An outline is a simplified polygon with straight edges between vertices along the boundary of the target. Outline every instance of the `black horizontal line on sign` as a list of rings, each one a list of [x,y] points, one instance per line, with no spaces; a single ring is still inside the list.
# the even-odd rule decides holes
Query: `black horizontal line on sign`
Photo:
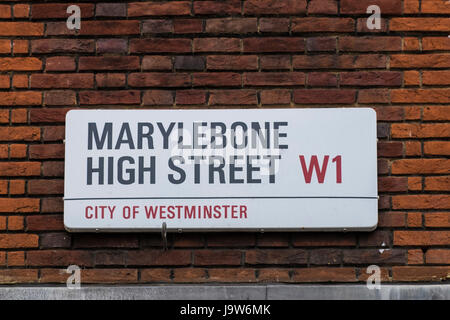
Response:
[[[266,197],[261,196],[257,197],[118,197],[96,198],[63,198],[68,201],[77,200],[142,200],[148,199],[151,200],[169,200],[176,199],[174,200],[181,199],[378,199],[378,197],[344,197],[322,196],[272,196]]]

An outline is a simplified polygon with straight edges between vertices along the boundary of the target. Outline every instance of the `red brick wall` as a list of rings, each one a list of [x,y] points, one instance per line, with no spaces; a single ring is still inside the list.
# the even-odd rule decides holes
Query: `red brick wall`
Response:
[[[106,4],[85,1],[80,5],[83,16],[80,33],[66,29],[66,4],[0,0],[0,284],[21,283],[65,283],[67,275],[60,271],[73,263],[82,267],[82,283],[283,282],[362,282],[367,278],[366,267],[373,264],[381,266],[385,282],[434,281],[449,280],[450,263],[450,159],[450,4],[443,0],[287,0],[126,2]],[[159,234],[68,234],[63,227],[63,209],[64,115],[70,108],[138,108],[225,107],[374,107],[378,114],[379,225],[376,231],[368,233],[202,233],[169,235],[169,250],[164,253]],[[381,30],[368,30],[365,25],[367,5],[380,5],[383,22]]]

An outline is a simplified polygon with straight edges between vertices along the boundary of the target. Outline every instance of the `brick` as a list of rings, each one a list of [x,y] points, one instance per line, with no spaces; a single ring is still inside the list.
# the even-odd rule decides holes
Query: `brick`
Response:
[[[0,270],[0,284],[34,283],[38,281],[38,270],[28,269],[4,269]]]
[[[205,58],[201,56],[176,56],[174,62],[174,68],[177,70],[203,70],[205,67]]]
[[[401,160],[395,160],[392,164],[392,174],[445,174],[449,172],[450,168],[450,161],[446,159],[403,159]]]
[[[229,18],[206,19],[206,27],[205,31],[208,33],[236,33],[238,34],[253,33],[257,32],[257,18],[238,18],[233,17]]]
[[[11,40],[4,39],[0,39],[0,53],[7,53],[7,54],[11,53]]]
[[[360,234],[359,237],[359,241],[360,247],[374,247],[372,246],[381,247],[386,247],[390,245],[392,241],[391,238],[391,232],[382,230],[379,230],[368,233]]]
[[[380,212],[379,215],[378,226],[381,227],[404,227],[405,225],[405,213],[403,212]]]
[[[245,268],[231,268],[227,269],[221,268],[215,268],[213,269],[209,269],[208,272],[209,276],[208,281],[211,282],[225,283],[229,282],[238,283],[251,283],[256,281],[255,269]]]
[[[450,137],[450,126],[447,124],[419,124],[409,123],[407,124],[393,124],[391,128],[392,136],[394,138],[419,138],[442,137]]]
[[[0,198],[0,213],[9,213],[13,212],[16,213],[39,212],[39,199],[21,198]]]
[[[42,36],[44,32],[44,26],[42,23],[28,22],[0,22],[0,36]]]
[[[61,57],[49,57],[46,59],[46,63],[45,70],[48,71],[75,71],[76,67],[75,61],[73,57],[69,57],[63,56]]]
[[[93,265],[93,253],[88,251],[74,250],[32,250],[27,252],[27,266],[37,266],[41,267],[50,266],[58,266],[66,268],[70,265],[74,264],[80,266],[88,267]]]
[[[29,153],[30,159],[60,159],[64,158],[64,145],[58,144],[46,144],[44,145],[30,145],[29,148]]]
[[[174,94],[172,91],[160,90],[148,90],[150,91],[145,91],[143,97],[143,104],[146,105],[172,105],[174,102]]]
[[[171,70],[172,68],[172,61],[171,57],[165,56],[145,56],[142,60],[142,69],[145,70]]]
[[[84,74],[35,74],[31,75],[31,79],[30,84],[31,88],[65,88],[69,89],[74,88],[92,88],[94,84],[94,79],[93,74],[82,73]]]
[[[260,18],[259,21],[259,32],[276,32],[281,33],[290,31],[289,30],[289,28],[290,22],[288,18]]]
[[[450,9],[448,3],[431,0],[424,0],[422,1],[421,12],[424,13],[437,14],[441,14],[450,13]]]
[[[450,42],[448,38],[449,37],[424,37],[422,40],[422,50],[424,51],[445,50],[449,50],[450,46]]]
[[[43,200],[42,198],[42,203],[41,212],[44,213],[62,213],[63,211],[63,203],[62,198],[44,198]]]
[[[139,246],[138,242],[138,238],[136,235],[120,234],[88,234],[78,235],[79,234],[72,236],[73,242],[73,248],[95,248],[98,246],[98,242],[102,244],[101,247],[108,248],[136,248]]]
[[[291,29],[292,32],[353,32],[355,28],[355,23],[353,19],[349,18],[331,18],[313,17],[292,18]]]
[[[391,55],[391,59],[390,64],[391,68],[446,68],[450,67],[450,54],[440,53],[435,54],[424,54],[420,55],[412,54],[395,54]]]
[[[450,71],[423,71],[422,76],[422,83],[425,85],[450,85]]]
[[[261,53],[268,52],[300,52],[304,51],[305,47],[305,42],[303,38],[291,37],[288,38],[284,37],[277,38],[273,37],[267,37],[263,38],[245,38],[243,41],[243,51],[248,53],[261,52]]]
[[[196,52],[241,52],[241,40],[237,38],[196,38],[193,42],[193,51]]]
[[[425,259],[427,264],[450,264],[450,250],[446,249],[430,249],[428,250],[427,250]]]
[[[312,246],[316,247],[331,246],[335,247],[338,246],[356,246],[356,239],[354,234],[336,233],[311,233],[307,232],[305,233],[297,233],[293,234],[292,242],[295,247],[308,247]]]
[[[150,38],[148,39],[134,39],[130,40],[130,53],[186,53],[191,52],[191,39],[174,39]]]
[[[25,255],[23,251],[10,251],[12,252],[8,252],[7,263],[8,263],[8,267],[15,266],[24,266],[25,264]]]
[[[63,248],[70,248],[71,244],[71,237],[68,233],[58,232],[50,232],[48,233],[42,233],[40,236],[40,246],[42,249]],[[97,253],[97,258],[99,254],[100,253]]]
[[[27,4],[18,4],[13,6],[13,14],[15,18],[26,18],[29,16],[30,10],[30,6]]]
[[[393,281],[405,281],[409,282],[418,281],[442,281],[448,279],[449,267],[421,267],[406,266],[402,267],[393,267],[392,269]]]
[[[417,51],[421,50],[421,48],[420,43],[418,38],[409,37],[405,37],[404,39],[403,37],[403,51]]]
[[[443,192],[450,190],[450,176],[435,176],[433,177],[425,177],[425,180],[424,189],[428,191],[445,191]]]
[[[190,74],[184,73],[152,73],[131,73],[128,77],[128,85],[132,87],[185,87],[190,86],[191,82]]]
[[[312,38],[307,38],[306,41],[306,47],[307,51],[313,52],[316,51],[316,52],[323,51],[336,51],[336,38],[334,37],[316,37]]]
[[[363,69],[386,69],[387,59],[385,55],[377,54],[365,54],[363,55],[341,55],[337,56],[329,55],[317,55],[311,56],[299,55],[293,56],[293,65],[294,69]]]
[[[229,266],[236,265],[241,265],[241,252],[234,250],[196,250],[194,253],[194,265],[200,266],[231,265]]]
[[[276,89],[274,90],[263,90],[260,92],[260,96],[261,102],[263,105],[273,105],[286,104],[290,104],[291,98],[291,94],[290,90],[282,89]]]
[[[450,27],[450,23],[448,19],[442,18],[419,18],[416,17],[412,18],[394,18],[390,20],[389,30],[394,31],[427,31],[431,32],[448,31],[449,27]]]
[[[268,233],[261,233],[257,235],[257,246],[260,247],[288,247],[289,245],[289,235],[285,233],[277,232],[272,232]]]
[[[402,14],[402,3],[398,1],[382,0],[341,0],[340,7],[340,14],[366,14],[367,7],[371,5],[375,5],[379,6],[383,14]]]
[[[257,56],[253,55],[235,56],[230,55],[225,56],[221,55],[213,55],[207,56],[207,60],[206,62],[208,70],[256,70],[258,65]]]
[[[422,214],[419,212],[409,212],[407,215],[407,226],[411,228],[415,228],[422,227]]]
[[[141,272],[141,282],[154,283],[160,282],[164,282],[166,283],[171,281],[171,273],[170,269],[152,268],[150,269],[142,269]],[[176,270],[177,271],[182,269],[175,269],[174,273],[176,274]],[[197,269],[192,269],[195,270]]]
[[[0,75],[0,88],[2,88],[6,89],[10,88],[10,79],[9,75]]]
[[[44,109],[34,109],[30,111],[30,121],[33,123],[41,123],[39,122],[47,123],[64,122],[66,114],[70,109],[66,108],[48,108]],[[72,99],[75,99],[75,93],[73,92],[52,91],[50,96],[50,91],[48,99],[50,105],[69,104],[64,101],[71,101],[75,103]],[[45,149],[48,147],[42,146],[32,146],[36,150]]]
[[[300,104],[353,104],[356,100],[356,94],[355,90],[343,89],[308,89],[310,90],[302,89],[294,90],[293,98],[295,103]]]
[[[421,81],[420,80],[420,73],[417,71],[412,70],[408,71],[404,71],[403,75],[404,83],[405,86],[419,86]]]
[[[206,91],[202,90],[182,90],[176,92],[176,104],[179,105],[186,105],[205,104],[206,102]]]
[[[59,214],[57,215],[44,215],[28,216],[26,222],[27,220],[27,231],[64,231],[63,216]]]
[[[0,71],[36,71],[41,70],[42,66],[42,62],[40,59],[31,57],[23,58],[13,57],[15,58],[0,58]]]
[[[246,86],[290,86],[305,85],[305,74],[300,72],[254,72],[250,73],[243,73],[243,84]]]
[[[338,82],[337,77],[337,75],[333,73],[317,72],[310,72],[312,73],[308,73],[308,78],[307,82],[308,86],[317,87],[336,87]]]
[[[23,108],[24,109],[20,108],[21,109],[17,109],[11,110],[11,122],[15,124],[19,124],[18,123],[22,124],[27,123],[27,116],[28,112],[27,109]],[[28,130],[33,130],[36,128],[27,128],[27,132],[23,132],[26,134],[30,131]]]
[[[337,14],[338,10],[337,1],[335,0],[311,0],[308,5],[308,14]]]
[[[98,3],[97,5],[96,3],[96,8],[95,15],[98,17],[126,17],[127,12],[126,3]]]
[[[335,267],[317,267],[315,268],[309,268],[295,269],[292,278],[293,282],[357,282],[355,269],[353,268],[346,267],[341,268]]]
[[[408,250],[408,255],[407,257],[408,265],[417,265],[424,264],[424,255],[422,250],[420,249],[411,249],[413,250]]]
[[[140,92],[135,90],[123,90],[119,91],[83,91],[79,92],[80,105],[91,105],[114,104],[140,104]]]
[[[390,90],[386,89],[366,89],[362,90],[359,90],[358,95],[358,102],[361,103],[367,104],[368,102],[369,104],[376,103],[388,103],[391,101],[390,94]]]
[[[447,195],[412,195],[410,196],[397,196],[393,197],[393,208],[396,209],[450,209],[450,197]]]
[[[450,103],[450,90],[446,88],[441,89],[398,89],[392,91],[392,102],[397,103]]]
[[[434,120],[442,121],[446,120],[450,120],[450,108],[441,106],[425,106],[423,112],[423,120],[427,121]]]
[[[279,14],[296,14],[305,13],[307,4],[305,0],[288,0],[280,2],[275,0],[249,0],[244,3],[243,11],[245,15],[265,14],[271,14],[276,11]]]
[[[16,54],[24,54],[28,53],[29,49],[29,41],[27,40],[13,40],[13,53]]]
[[[424,153],[427,155],[450,155],[450,142],[446,141],[426,141],[424,144]]]
[[[400,51],[402,46],[401,39],[400,37],[344,37],[339,37],[339,50],[342,51],[366,52],[375,51]]]
[[[28,194],[32,195],[53,194],[63,194],[64,190],[64,181],[62,180],[32,180],[28,182]]]
[[[35,141],[40,139],[40,129],[37,127],[0,127],[0,136],[1,136],[3,140],[16,141]]]
[[[228,1],[193,1],[193,10],[196,15],[209,14],[218,14],[222,15],[241,14],[241,2],[237,0],[232,0]]]
[[[175,266],[185,266],[191,264],[191,256],[190,251],[186,250],[168,250],[170,251],[152,250],[148,249],[144,250],[129,251],[127,257],[127,266],[136,265],[163,266],[167,265],[168,266],[172,265]]]
[[[140,68],[139,57],[135,56],[112,56],[110,57],[80,57],[78,62],[79,66],[79,70],[136,70]]]
[[[40,174],[40,162],[0,162],[0,171],[2,176],[35,176]]]
[[[399,72],[377,72],[340,72],[340,85],[361,86],[402,86],[402,74]]]
[[[243,89],[245,90],[219,90],[210,92],[209,103],[211,105],[256,105],[257,101],[256,90]]]
[[[48,106],[57,106],[76,105],[76,94],[74,91],[62,90],[54,90],[50,91],[44,92],[44,104]],[[36,116],[43,113],[50,117],[52,112],[60,118],[54,118],[49,122],[56,121],[61,119],[61,113],[65,113],[64,114],[61,121],[64,121],[64,117],[68,109],[57,109],[53,108],[51,109],[44,109],[36,111],[32,110],[31,114],[33,115],[33,119],[36,120]]]
[[[405,14],[418,13],[420,12],[419,0],[404,0],[404,12]]]
[[[173,32],[176,34],[201,33],[203,30],[203,21],[199,19],[175,19],[173,22]]]
[[[279,70],[284,69],[289,70],[291,67],[291,60],[290,56],[286,55],[270,55],[266,56],[261,56],[260,59],[260,65],[262,70]]]
[[[450,225],[450,212],[429,212],[425,214],[424,215],[425,221],[425,226],[428,227],[449,227]]]
[[[190,15],[191,11],[191,2],[187,1],[175,1],[173,2],[133,2],[128,4],[128,17],[149,16],[165,16],[170,15],[174,16],[183,15]]]
[[[19,195],[24,194],[25,190],[25,180],[11,180],[9,184],[9,191],[11,195]]]
[[[12,159],[17,158],[15,159],[21,158],[25,158],[27,155],[27,145],[23,144],[11,144],[10,147],[10,158]]]
[[[100,73],[102,74],[97,74],[95,75],[95,79],[97,86],[102,88],[105,87],[125,87],[126,79],[126,75],[124,74],[108,73]]]
[[[43,53],[93,53],[95,49],[95,44],[94,40],[76,39],[37,39],[35,40],[31,40],[31,49],[32,53],[40,54]]]
[[[356,31],[362,33],[386,33],[388,30],[388,26],[387,19],[385,19],[381,18],[380,23],[380,29],[369,29],[367,26],[368,18],[358,18],[356,24]]]
[[[414,246],[412,245],[421,246],[447,245],[449,245],[450,233],[449,231],[402,231],[394,231],[394,245],[399,246]]]
[[[422,178],[420,177],[408,177],[408,190],[413,191],[421,191],[422,189]]]
[[[121,266],[125,265],[125,253],[120,251],[117,251],[109,250],[107,251],[102,251],[96,252],[95,259],[95,265],[98,266],[104,266],[121,265]]]
[[[61,161],[46,161],[42,163],[42,176],[45,177],[63,177],[64,175],[64,163]],[[32,187],[37,188],[37,184]]]
[[[290,282],[290,279],[289,270],[283,269],[269,268],[259,269],[258,280],[260,282],[279,283],[286,282]]]
[[[256,245],[256,240],[254,234],[250,233],[238,233],[232,232],[224,234],[218,233],[209,233],[205,234],[207,242],[207,247],[252,247]]]
[[[108,36],[115,35],[135,35],[140,33],[139,21],[133,20],[122,20],[110,21],[103,20],[99,21],[84,21],[81,29],[80,30],[80,35],[104,35]],[[48,29],[47,30],[47,34],[52,35]]]
[[[68,4],[60,3],[52,3],[50,4],[33,4],[32,7],[31,17],[33,20],[38,19],[59,18],[63,18],[67,19],[70,15],[67,11]],[[76,5],[80,7],[81,14],[81,18],[88,18],[93,17],[94,13],[94,4],[83,4],[77,3]]]
[[[369,282],[374,283],[372,279],[369,280],[369,277],[371,277],[374,273],[375,272],[368,267],[366,268],[361,268],[358,275],[358,281],[367,283],[368,279],[369,281]],[[380,270],[380,281],[383,282],[391,282],[392,280],[389,274],[389,270],[390,269],[381,267]]]
[[[149,20],[145,20],[142,25],[142,32],[145,34],[155,34],[168,33],[172,33],[173,31],[173,23],[171,20],[161,19],[153,19]]]
[[[8,230],[11,231],[16,231],[23,230],[24,228],[24,220],[23,216],[8,216]]]
[[[96,49],[97,53],[127,53],[128,49],[128,43],[126,39],[116,39],[112,38],[114,39],[98,39],[96,42]]]
[[[261,249],[257,250],[247,250],[245,254],[245,263],[252,265],[268,264],[285,265],[301,265],[307,263],[307,253],[305,250],[297,249]]]
[[[377,145],[377,150],[378,156],[383,157],[399,157],[403,155],[403,145],[401,142],[397,141],[379,141]]]
[[[175,248],[180,247],[204,247],[204,238],[202,234],[188,233],[182,233],[180,234],[173,234],[172,241],[173,239],[173,245]]]
[[[406,264],[407,260],[406,250],[396,249],[356,249],[351,250],[343,250],[343,262],[346,264]]]
[[[342,261],[342,257],[341,259],[342,254],[341,250],[337,249],[314,249],[309,252],[309,263],[312,265],[333,265],[340,264]]]
[[[18,248],[34,248],[38,246],[38,237],[39,236],[32,234],[10,233],[12,234],[0,234],[0,248],[5,248],[9,249]]]

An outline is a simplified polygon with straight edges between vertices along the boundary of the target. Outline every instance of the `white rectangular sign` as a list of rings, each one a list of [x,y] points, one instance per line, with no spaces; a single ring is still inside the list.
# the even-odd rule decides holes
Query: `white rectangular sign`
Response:
[[[64,223],[68,231],[159,231],[165,221],[168,231],[284,230],[288,231],[321,230],[373,230],[377,224],[377,176],[376,115],[373,109],[365,108],[323,109],[231,109],[209,110],[72,110],[67,115],[66,124]]]

